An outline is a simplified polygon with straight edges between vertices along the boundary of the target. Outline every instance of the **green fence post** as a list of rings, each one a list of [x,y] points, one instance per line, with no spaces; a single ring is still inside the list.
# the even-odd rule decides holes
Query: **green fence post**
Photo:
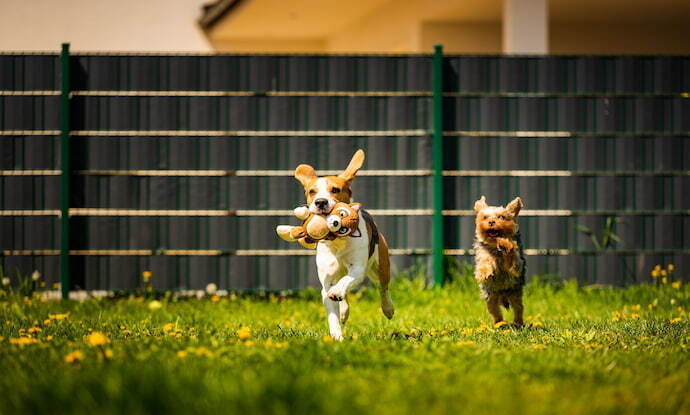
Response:
[[[433,197],[432,242],[433,280],[436,286],[442,285],[444,278],[443,254],[444,242],[442,209],[443,211],[443,87],[442,83],[443,71],[443,45],[435,45],[434,50],[432,72],[432,82],[433,96],[432,100],[433,116],[432,160],[433,175],[432,179]]]
[[[69,254],[70,246],[69,223],[70,187],[70,145],[69,141],[70,127],[69,123],[70,117],[69,109],[70,79],[70,64],[69,43],[63,43],[60,59],[61,67],[61,85],[60,118],[61,133],[60,138],[61,170],[60,209],[61,213],[60,222],[61,233],[60,252],[60,276],[62,299],[69,299],[70,274]]]

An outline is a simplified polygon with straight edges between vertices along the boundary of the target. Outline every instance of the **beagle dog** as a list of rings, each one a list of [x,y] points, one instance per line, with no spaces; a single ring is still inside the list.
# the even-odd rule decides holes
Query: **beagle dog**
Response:
[[[319,241],[316,248],[316,263],[320,282],[322,286],[322,298],[326,311],[330,334],[335,340],[343,340],[341,325],[347,321],[349,314],[349,308],[347,300],[347,293],[367,277],[378,283],[383,314],[389,319],[393,318],[394,308],[388,288],[390,280],[390,263],[387,243],[383,235],[379,232],[373,219],[366,211],[360,209],[359,214],[363,220],[359,221],[357,232],[353,232],[349,236]],[[363,164],[366,155],[360,148],[353,156],[345,171],[337,176],[318,177],[313,167],[305,164],[299,165],[295,171],[295,178],[300,181],[304,188],[308,209],[315,214],[328,215],[338,202],[350,203],[352,196],[351,187],[356,174]]]

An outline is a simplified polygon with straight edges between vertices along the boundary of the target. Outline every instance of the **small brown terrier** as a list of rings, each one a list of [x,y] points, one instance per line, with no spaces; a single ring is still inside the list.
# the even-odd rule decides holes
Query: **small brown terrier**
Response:
[[[521,242],[516,219],[523,205],[521,199],[517,197],[506,206],[488,206],[483,195],[475,204],[474,209],[477,214],[476,219],[476,237],[474,245],[475,255],[475,279],[479,284],[482,296],[495,323],[504,321],[500,307],[502,304],[507,309],[512,307],[514,311],[514,325],[523,326],[523,305],[522,298],[526,265],[523,255]]]

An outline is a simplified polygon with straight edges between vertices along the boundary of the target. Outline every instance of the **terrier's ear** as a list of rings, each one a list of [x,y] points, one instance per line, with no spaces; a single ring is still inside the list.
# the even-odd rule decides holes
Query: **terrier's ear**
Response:
[[[506,209],[512,216],[517,217],[519,213],[523,206],[523,205],[522,201],[520,197],[517,197],[507,205]]]
[[[316,173],[312,166],[304,164],[300,164],[296,169],[294,174],[296,179],[301,182],[302,186],[306,188],[311,182],[317,178]]]
[[[350,202],[349,207],[356,212],[359,212],[361,208],[361,203],[351,203]]]
[[[482,196],[480,199],[475,202],[474,209],[476,213],[478,213],[485,208],[488,207],[485,196]]]
[[[363,150],[359,149],[355,153],[352,158],[344,172],[339,175],[339,177],[347,181],[351,181],[355,176],[358,171],[362,166],[364,162],[365,158],[365,154]]]

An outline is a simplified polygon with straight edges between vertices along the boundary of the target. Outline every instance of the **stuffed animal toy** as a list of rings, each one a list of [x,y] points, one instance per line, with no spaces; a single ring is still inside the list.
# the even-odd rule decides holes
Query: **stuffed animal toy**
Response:
[[[289,242],[297,241],[302,246],[309,249],[315,249],[317,241],[328,237],[329,231],[325,216],[311,213],[305,205],[294,209],[294,213],[297,218],[303,220],[302,226],[279,225],[276,229],[278,236]]]
[[[328,216],[313,214],[304,206],[296,208],[294,211],[295,216],[303,221],[301,226],[280,225],[275,229],[278,236],[289,242],[297,241],[302,246],[308,249],[315,249],[319,240],[327,239],[332,240],[338,237],[342,237],[350,235],[354,237],[361,236],[358,229],[359,217],[358,212],[361,206],[358,202],[350,204],[339,202],[334,207],[328,215]]]
[[[361,208],[361,203],[350,203],[350,204],[339,202],[334,207],[327,217],[326,219],[329,231],[339,237],[349,236],[354,237],[360,237],[361,233],[358,228],[359,222],[359,215],[358,213]]]

